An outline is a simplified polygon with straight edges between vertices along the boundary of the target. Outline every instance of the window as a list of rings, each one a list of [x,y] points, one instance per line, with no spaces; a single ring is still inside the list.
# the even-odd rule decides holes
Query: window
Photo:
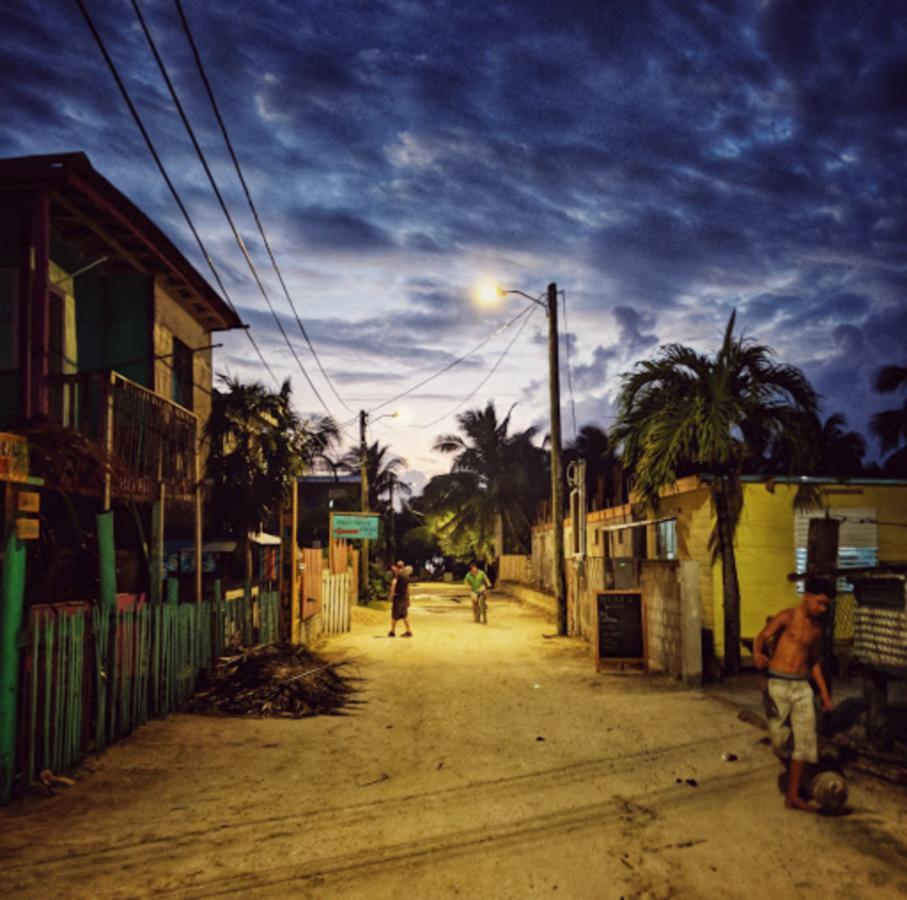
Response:
[[[193,354],[190,348],[174,336],[173,341],[172,372],[172,400],[187,409],[192,410],[193,406],[192,400],[193,390]]]

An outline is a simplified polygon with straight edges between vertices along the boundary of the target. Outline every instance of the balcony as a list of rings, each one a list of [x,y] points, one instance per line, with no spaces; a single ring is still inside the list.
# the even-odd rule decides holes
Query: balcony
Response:
[[[115,372],[55,376],[47,378],[47,405],[51,427],[43,436],[36,434],[31,439],[45,458],[47,483],[100,490],[109,496],[140,501],[157,499],[161,483],[170,497],[192,497],[198,481],[196,452],[199,426],[198,416],[178,404]],[[63,442],[69,444],[69,455],[60,459],[59,446]],[[72,429],[82,437],[83,441],[72,441]],[[64,435],[69,431],[70,439],[54,439],[54,435]]]

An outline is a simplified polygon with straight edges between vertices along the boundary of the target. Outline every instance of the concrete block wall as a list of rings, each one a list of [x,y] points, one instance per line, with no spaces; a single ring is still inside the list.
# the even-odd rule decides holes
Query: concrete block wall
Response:
[[[682,616],[680,592],[676,577],[676,564],[672,561],[647,561],[642,564],[641,586],[645,600],[647,621],[648,661],[650,670],[678,675],[682,675]]]

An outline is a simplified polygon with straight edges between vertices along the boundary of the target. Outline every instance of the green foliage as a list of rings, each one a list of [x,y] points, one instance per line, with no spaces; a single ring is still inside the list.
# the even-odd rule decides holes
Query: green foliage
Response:
[[[797,367],[774,363],[772,349],[734,335],[735,314],[730,315],[721,348],[711,356],[679,344],[663,345],[653,359],[638,364],[633,371],[623,376],[613,440],[620,446],[623,464],[631,475],[635,491],[648,506],[657,510],[660,489],[676,481],[678,477],[697,472],[709,475],[712,498],[716,513],[716,527],[712,537],[713,558],[721,557],[725,610],[725,664],[729,675],[740,671],[740,601],[733,541],[743,502],[739,476],[745,469],[763,466],[774,457],[795,471],[816,464],[815,432],[807,424],[817,417],[817,394]]]
[[[291,387],[288,379],[276,393],[258,382],[246,384],[222,375],[219,379],[226,389],[214,391],[211,415],[206,425],[204,437],[208,444],[207,476],[213,486],[209,508],[214,526],[226,533],[244,540],[247,533],[272,520],[287,494],[291,481],[318,457],[322,456],[337,439],[337,427],[329,417],[302,420],[291,406]]]
[[[495,518],[500,515],[503,523],[505,546],[512,552],[527,551],[531,538],[531,518],[539,503],[547,494],[546,453],[532,444],[535,428],[509,435],[510,413],[499,421],[492,401],[483,409],[470,410],[458,415],[459,434],[441,435],[435,442],[434,449],[454,456],[450,472],[431,479],[420,499],[420,506],[428,515],[426,522],[447,554],[464,560],[472,558],[491,559],[494,554]]]
[[[881,452],[888,455],[884,462],[884,471],[888,474],[897,477],[907,477],[907,367],[890,365],[881,368],[877,373],[874,385],[876,390],[881,393],[894,393],[900,391],[905,393],[904,403],[900,406],[874,414],[870,422],[870,429],[879,441]]]

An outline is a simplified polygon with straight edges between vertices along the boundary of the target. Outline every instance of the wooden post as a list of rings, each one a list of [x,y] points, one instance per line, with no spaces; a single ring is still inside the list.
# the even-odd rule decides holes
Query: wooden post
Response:
[[[111,509],[112,470],[114,431],[114,401],[113,394],[115,379],[114,373],[111,371],[105,375],[102,397],[103,409],[102,418],[105,459],[103,461],[103,485],[102,508],[105,512]]]
[[[164,531],[166,492],[164,482],[159,482],[159,498],[152,506],[152,522],[150,574],[150,597],[152,604],[159,605],[162,601],[162,576],[164,560]]]
[[[194,524],[195,574],[195,603],[201,603],[203,599],[202,570],[203,524],[203,497],[200,468],[200,453],[198,429],[198,420],[196,417],[195,428],[194,479],[195,487],[195,520]]]
[[[298,561],[297,533],[298,529],[298,479],[293,478],[291,484],[291,513],[290,536],[290,615],[291,643],[301,643],[301,629],[302,623],[299,592]]]
[[[554,571],[553,576],[557,615],[557,631],[560,636],[568,633],[565,573],[563,486],[561,472],[561,431],[558,344],[558,295],[556,283],[550,283],[547,290],[549,373],[551,472],[551,487],[554,552]]]

